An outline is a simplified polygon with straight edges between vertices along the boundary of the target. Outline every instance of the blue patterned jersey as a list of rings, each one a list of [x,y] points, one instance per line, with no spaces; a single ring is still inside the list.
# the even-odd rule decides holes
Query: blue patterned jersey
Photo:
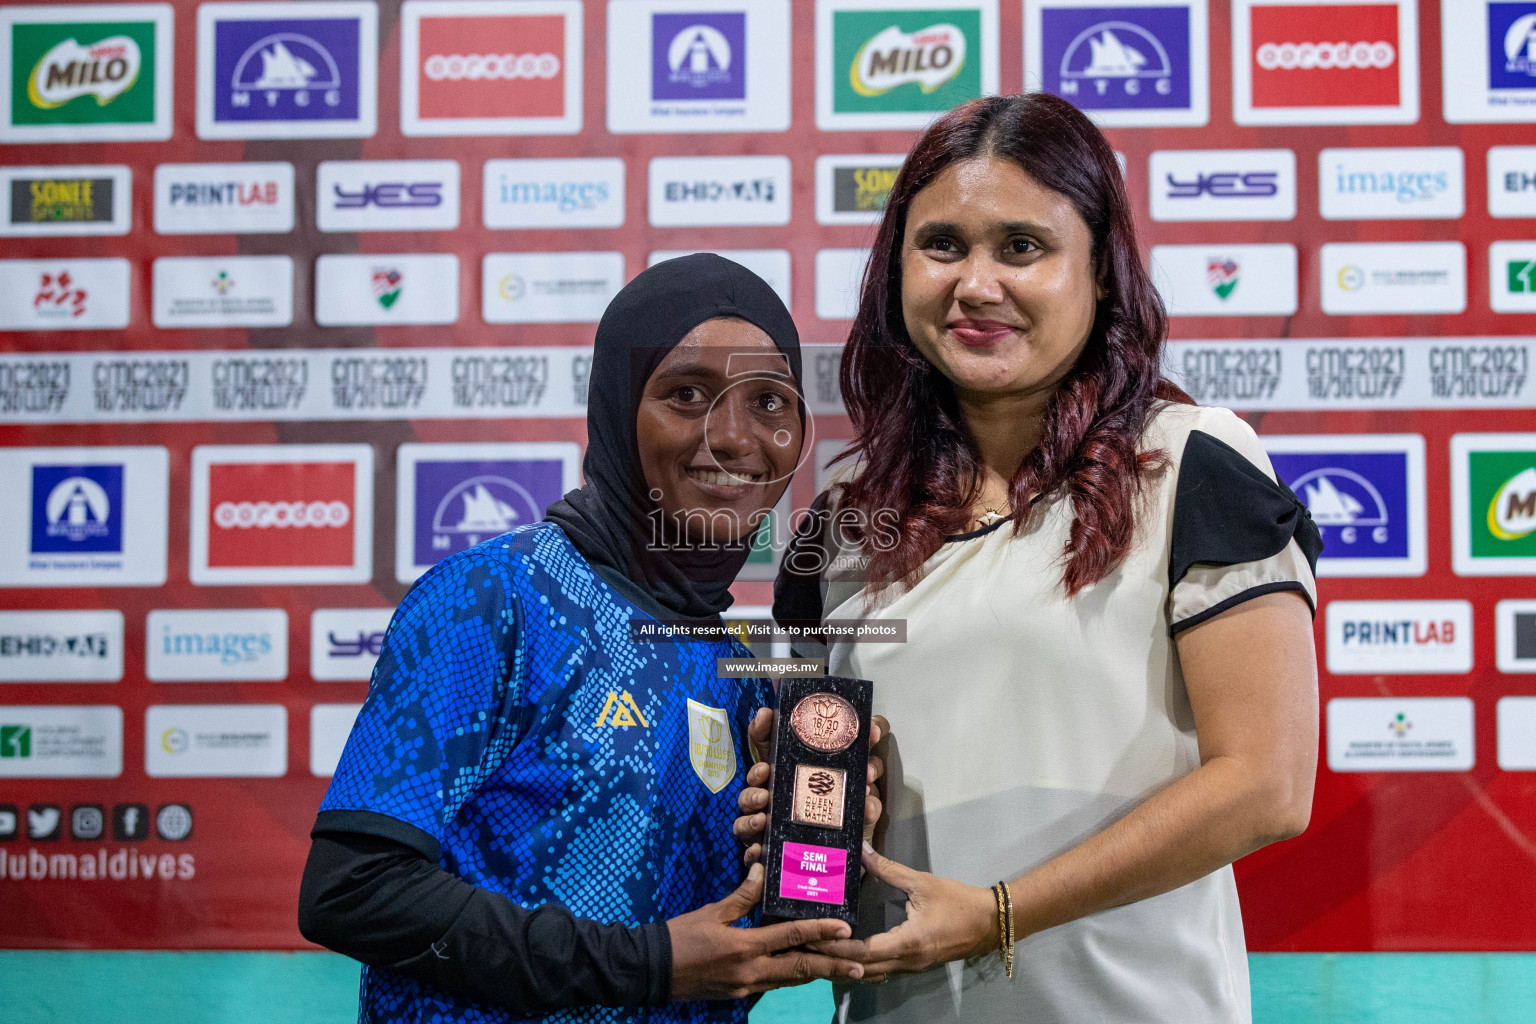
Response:
[[[716,658],[750,656],[736,641],[632,641],[629,620],[651,617],[602,581],[555,524],[538,522],[476,546],[440,562],[410,590],[391,621],[372,684],[320,810],[373,812],[404,822],[438,841],[443,868],[526,907],[556,902],[583,918],[637,925],[668,919],[724,897],[739,884],[742,870],[731,828],[747,766],[746,726],[757,708],[774,702],[768,681],[718,678]],[[371,1022],[510,1022],[503,1010],[461,999],[387,970],[364,967],[359,1020]],[[746,1022],[745,1001],[677,1003],[638,1011],[594,1008],[554,1013],[545,1021]]]

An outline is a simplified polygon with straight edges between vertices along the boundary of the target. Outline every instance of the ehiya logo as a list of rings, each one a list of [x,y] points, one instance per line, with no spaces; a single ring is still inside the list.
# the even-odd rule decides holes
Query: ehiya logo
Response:
[[[1536,467],[1530,467],[1521,471],[1497,489],[1488,507],[1486,521],[1489,532],[1499,540],[1512,541],[1524,538],[1536,531]]]
[[[868,97],[880,96],[904,84],[917,84],[923,93],[931,93],[958,76],[966,60],[966,39],[962,29],[944,22],[908,34],[895,26],[887,27],[868,40],[859,50],[850,67],[850,82],[856,93]]]
[[[63,40],[47,51],[34,67],[27,81],[28,98],[40,109],[54,109],[82,96],[93,96],[99,106],[105,106],[127,91],[138,79],[142,64],[141,50],[137,42],[129,37],[117,34],[83,47],[75,38]]]

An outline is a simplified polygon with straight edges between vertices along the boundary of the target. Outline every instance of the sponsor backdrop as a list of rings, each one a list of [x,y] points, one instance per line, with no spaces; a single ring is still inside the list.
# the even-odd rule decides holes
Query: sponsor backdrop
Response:
[[[1536,396],[1536,144],[1536,0],[589,0],[483,0],[7,5],[0,18],[0,737],[0,947],[300,948],[293,907],[311,819],[360,701],[391,610],[411,582],[443,556],[531,520],[579,480],[592,330],[608,298],[656,259],[711,248],[758,270],[790,303],[803,332],[814,432],[805,469],[737,589],[747,615],[763,615],[778,541],[848,429],[836,391],[836,366],[875,222],[912,134],[938,112],[983,93],[1044,88],[1072,99],[1106,127],[1120,155],[1153,270],[1174,315],[1169,371],[1197,398],[1244,414],[1325,533],[1318,638],[1325,742],[1311,830],[1239,864],[1248,936],[1254,951],[1536,950],[1536,888],[1522,884],[1536,847]]]

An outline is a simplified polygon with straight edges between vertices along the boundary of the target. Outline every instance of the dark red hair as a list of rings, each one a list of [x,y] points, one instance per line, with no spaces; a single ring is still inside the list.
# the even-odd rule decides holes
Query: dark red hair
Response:
[[[1160,373],[1167,328],[1166,312],[1138,253],[1131,209],[1112,147],[1086,116],[1066,101],[1045,92],[974,100],[943,115],[918,140],[896,178],[864,278],[857,313],[841,364],[841,389],[856,435],[842,457],[859,457],[865,468],[842,492],[839,503],[873,516],[878,509],[893,509],[899,518],[899,543],[884,551],[867,532],[862,538],[871,582],[916,583],[923,564],[949,536],[965,530],[980,483],[979,453],[962,421],[950,383],[916,350],[905,329],[900,292],[902,243],[908,209],[915,196],[953,163],[987,155],[1012,161],[1041,185],[1065,197],[1091,230],[1093,260],[1107,296],[1098,302],[1087,346],[1049,400],[1040,444],[1023,461],[1009,484],[1015,532],[1023,531],[1031,513],[1031,495],[1068,494],[1075,514],[1063,558],[1063,581],[1068,595],[1106,577],[1125,556],[1133,539],[1135,499],[1146,470],[1163,463],[1163,452],[1139,452],[1139,441],[1155,400],[1191,401]]]

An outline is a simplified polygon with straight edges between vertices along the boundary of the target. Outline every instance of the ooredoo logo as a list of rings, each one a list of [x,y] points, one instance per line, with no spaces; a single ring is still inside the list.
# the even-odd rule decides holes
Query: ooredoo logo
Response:
[[[572,28],[579,41],[580,9],[566,1],[506,3],[502,0],[463,0],[459,2],[405,3],[402,58],[402,131],[408,135],[476,134],[579,130],[579,86],[581,71],[579,53],[571,55]]]
[[[366,445],[294,446],[204,446],[194,449],[192,579],[196,583],[327,582],[364,582],[370,574],[372,449]]]
[[[1235,116],[1238,123],[1410,123],[1417,119],[1417,48],[1414,6],[1397,2],[1351,3],[1239,2],[1234,13]]]

